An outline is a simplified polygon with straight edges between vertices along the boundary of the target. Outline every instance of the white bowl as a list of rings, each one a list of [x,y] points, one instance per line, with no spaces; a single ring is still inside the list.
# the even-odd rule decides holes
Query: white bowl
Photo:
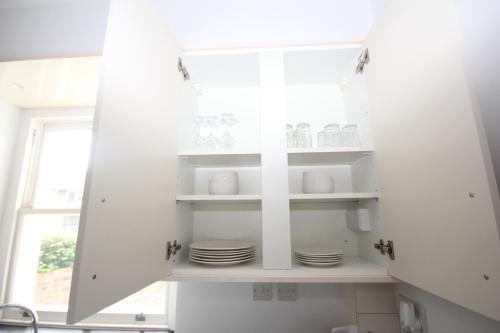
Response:
[[[210,180],[210,181],[219,182],[237,182],[239,181],[239,177],[237,172],[233,171],[223,171],[225,172],[220,172],[214,175]]]
[[[307,194],[320,193],[334,193],[334,180],[327,176],[320,173],[314,172],[303,172],[303,182],[302,187],[303,193]]]
[[[239,192],[239,184],[238,182],[216,181],[210,181],[209,184],[209,194],[214,195],[231,195],[238,194]]]
[[[209,184],[209,194],[214,195],[233,195],[239,193],[239,177],[237,172],[231,171],[223,171],[225,172],[220,172],[216,174],[210,179]]]

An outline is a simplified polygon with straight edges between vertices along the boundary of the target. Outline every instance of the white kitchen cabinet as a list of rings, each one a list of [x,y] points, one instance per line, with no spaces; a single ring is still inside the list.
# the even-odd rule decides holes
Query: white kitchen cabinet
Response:
[[[68,319],[73,324],[157,280],[198,281],[253,281],[387,283],[404,281],[500,321],[500,246],[497,220],[499,201],[481,121],[475,106],[473,92],[468,88],[462,57],[459,23],[452,0],[427,1],[387,1],[383,12],[363,45],[339,45],[182,53],[182,61],[191,76],[187,82],[177,68],[180,51],[151,2],[112,1],[95,130],[94,148],[86,186]],[[285,123],[309,122],[314,132],[327,123],[357,123],[362,137],[360,147],[327,149],[287,149]],[[194,265],[187,261],[190,242],[210,238],[243,238],[256,242],[257,260],[247,264],[222,268]],[[230,111],[238,117],[234,149],[217,151],[196,148],[193,141],[197,115],[212,115]],[[293,248],[312,245],[341,247],[348,257],[345,263],[337,267],[315,268],[300,265],[293,260]],[[240,177],[240,195],[210,196],[207,180],[220,170],[237,170]],[[318,170],[335,178],[335,194],[302,194],[300,188],[302,171]],[[370,231],[354,232],[346,227],[347,216],[360,209],[368,214]],[[394,243],[394,259],[382,254],[373,246],[381,239]],[[370,59],[362,74],[354,74],[362,49],[368,48]],[[167,244],[175,241],[183,246],[166,260]]]

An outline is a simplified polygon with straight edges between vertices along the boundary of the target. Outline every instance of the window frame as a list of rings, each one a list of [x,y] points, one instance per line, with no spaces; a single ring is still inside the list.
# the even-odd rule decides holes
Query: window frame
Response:
[[[5,303],[11,299],[16,266],[19,250],[20,234],[24,218],[28,215],[48,214],[59,215],[80,215],[81,208],[42,208],[34,207],[34,202],[38,177],[39,165],[45,132],[49,126],[87,126],[93,122],[93,110],[88,108],[69,109],[47,109],[23,110],[20,132],[17,139],[16,150],[12,165],[13,175],[7,196],[17,198],[12,206],[6,208],[11,214],[6,214],[0,222],[4,224],[3,229],[11,232],[10,240],[4,236],[0,237],[0,241],[9,240],[9,253],[0,254],[0,271],[4,270],[4,277],[0,276],[0,303]],[[177,286],[175,282],[167,282],[167,296],[164,314],[145,314],[145,321],[137,321],[136,316],[141,314],[123,313],[98,313],[79,323],[77,327],[87,328],[124,329],[131,328],[138,329],[142,328],[149,329],[167,330],[174,327]],[[75,327],[66,324],[66,312],[50,311],[37,311],[41,327]],[[23,323],[23,318],[21,313],[14,311],[5,311],[0,318],[0,322]],[[22,171],[15,175],[15,167],[21,167]]]

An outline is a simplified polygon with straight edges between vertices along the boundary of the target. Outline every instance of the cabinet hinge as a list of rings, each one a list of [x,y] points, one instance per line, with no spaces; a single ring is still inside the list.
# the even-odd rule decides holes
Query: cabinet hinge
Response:
[[[168,241],[166,245],[166,260],[168,260],[172,257],[170,256],[176,255],[177,251],[181,249],[182,248],[181,244],[175,240],[173,241]]]
[[[187,66],[184,66],[181,58],[179,56],[178,61],[178,71],[182,74],[185,81],[191,80],[190,79],[190,75],[186,67]]]
[[[358,58],[358,64],[355,71],[358,74],[360,74],[364,72],[365,65],[366,66],[369,62],[370,61],[369,50],[367,49],[366,48]]]
[[[136,314],[135,317],[135,321],[141,322],[145,322],[146,320],[146,315],[143,313],[139,313],[141,314]]]
[[[374,247],[378,250],[379,250],[382,255],[388,254],[390,259],[393,260],[395,260],[395,252],[394,245],[393,241],[388,240],[386,245],[383,239],[380,239],[379,242],[374,244]]]

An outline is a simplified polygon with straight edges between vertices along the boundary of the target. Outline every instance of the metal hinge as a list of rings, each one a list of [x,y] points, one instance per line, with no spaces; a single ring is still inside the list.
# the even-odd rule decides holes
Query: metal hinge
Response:
[[[176,240],[172,241],[168,241],[166,247],[166,260],[168,260],[172,257],[170,256],[176,255],[177,251],[181,249],[182,247],[180,243],[178,244]]]
[[[141,322],[145,322],[146,320],[146,315],[143,313],[139,313],[141,314],[136,314],[135,317],[135,321]]]
[[[395,254],[394,245],[393,241],[388,240],[387,243],[388,244],[385,244],[383,239],[380,239],[379,242],[374,244],[374,247],[378,250],[379,250],[382,255],[388,254],[390,259],[393,260],[395,260]]]
[[[187,66],[184,66],[181,58],[179,56],[178,61],[178,71],[182,73],[184,80],[186,81],[190,80],[190,75],[186,67]]]
[[[358,60],[358,64],[356,68],[356,73],[359,74],[363,73],[365,67],[369,62],[370,61],[369,50],[367,49],[365,49],[359,57]]]

